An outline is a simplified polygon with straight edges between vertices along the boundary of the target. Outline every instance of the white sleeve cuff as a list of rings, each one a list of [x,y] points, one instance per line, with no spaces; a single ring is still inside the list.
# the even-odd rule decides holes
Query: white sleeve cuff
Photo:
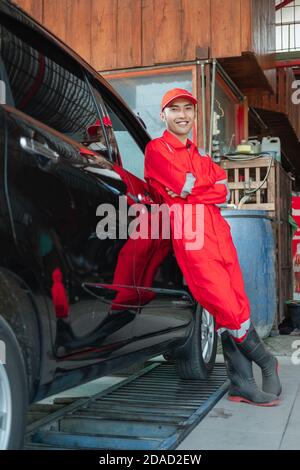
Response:
[[[195,176],[191,173],[186,173],[186,178],[184,186],[183,185],[182,191],[180,195],[182,197],[186,196],[191,193],[192,190],[194,186],[196,180]]]

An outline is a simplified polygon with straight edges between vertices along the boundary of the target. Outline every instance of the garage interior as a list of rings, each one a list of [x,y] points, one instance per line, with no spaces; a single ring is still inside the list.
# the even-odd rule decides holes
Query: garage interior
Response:
[[[193,410],[202,409],[184,433],[178,415],[187,420],[191,415],[180,414],[180,405],[166,414],[164,431],[160,435],[148,426],[147,411],[139,416],[139,427],[134,429],[124,423],[124,439],[118,439],[113,431],[101,440],[93,435],[97,423],[89,416],[89,442],[72,438],[72,431],[81,426],[90,398],[96,394],[97,385],[66,393],[32,406],[28,416],[28,450],[47,447],[121,449],[299,449],[300,383],[299,368],[291,360],[300,331],[294,315],[300,304],[300,92],[300,0],[16,0],[17,4],[74,50],[104,76],[145,124],[152,139],[160,135],[164,127],[158,120],[161,96],[171,87],[185,88],[197,96],[199,102],[196,125],[193,130],[192,140],[226,170],[231,194],[229,204],[222,209],[222,214],[230,222],[246,283],[246,289],[251,303],[253,320],[260,335],[280,360],[286,392],[284,404],[270,416],[267,411],[229,404],[224,395],[226,391],[221,349],[215,374],[212,378],[210,398],[206,398],[193,382],[189,389],[199,393],[199,402]],[[98,383],[104,394],[109,390],[148,374],[148,369],[167,370],[158,375],[159,381],[166,373],[172,383],[172,363],[160,357],[105,380],[99,379]],[[59,437],[57,424],[66,413],[70,414]],[[116,409],[111,418],[115,430],[121,411]],[[143,442],[131,439],[132,435],[141,433],[147,429]],[[256,246],[261,246],[264,258],[254,256]],[[92,410],[106,416],[99,403]],[[78,405],[82,407],[72,419],[70,412]],[[143,178],[142,162],[135,170]],[[128,418],[136,416],[136,411],[127,409]],[[186,407],[193,405],[186,396]],[[215,392],[215,398],[206,406]],[[243,422],[247,422],[247,429],[243,428]],[[247,435],[247,446],[243,439]]]

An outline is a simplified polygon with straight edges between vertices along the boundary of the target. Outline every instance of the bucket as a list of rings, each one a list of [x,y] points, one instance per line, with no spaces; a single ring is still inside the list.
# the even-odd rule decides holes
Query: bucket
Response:
[[[288,301],[286,302],[289,316],[291,319],[293,326],[294,329],[300,329],[300,302],[292,301]]]

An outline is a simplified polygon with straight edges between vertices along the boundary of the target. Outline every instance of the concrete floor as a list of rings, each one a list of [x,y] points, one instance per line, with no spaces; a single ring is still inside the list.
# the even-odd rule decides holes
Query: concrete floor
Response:
[[[280,363],[280,375],[283,386],[283,391],[280,405],[272,408],[265,408],[244,404],[238,404],[228,401],[225,395],[214,408],[177,448],[181,450],[197,449],[202,450],[300,450],[300,336],[278,336],[267,338],[265,341],[269,349],[276,354]],[[257,383],[261,383],[260,370],[255,366],[254,371]],[[222,360],[222,356],[218,356],[218,360]]]
[[[232,449],[238,450],[247,449],[265,450],[286,449],[300,450],[300,335],[298,336],[280,336],[267,338],[266,343],[269,349],[275,353],[280,363],[280,374],[283,385],[283,391],[280,405],[272,408],[265,408],[242,404],[233,403],[227,400],[225,395],[202,421],[184,440],[178,447],[179,450]],[[54,397],[50,397],[40,403],[52,403],[55,397],[90,396],[125,379],[121,376],[108,376],[69,390]],[[259,385],[261,381],[259,370],[255,366],[254,371]],[[218,354],[217,359],[221,363],[224,357]]]

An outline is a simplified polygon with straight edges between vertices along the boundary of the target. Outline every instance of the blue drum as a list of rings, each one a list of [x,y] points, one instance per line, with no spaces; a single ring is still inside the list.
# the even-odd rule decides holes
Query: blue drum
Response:
[[[267,337],[270,333],[275,318],[277,307],[276,278],[276,249],[275,230],[274,223],[266,211],[260,210],[229,210],[223,209],[221,213],[230,225],[232,237],[236,248],[243,275],[246,290],[251,306],[251,318],[255,327],[261,337]]]

